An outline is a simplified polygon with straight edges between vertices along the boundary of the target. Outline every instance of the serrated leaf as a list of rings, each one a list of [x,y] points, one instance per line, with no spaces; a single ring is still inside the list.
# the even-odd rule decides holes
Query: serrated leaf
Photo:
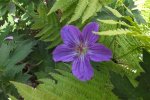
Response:
[[[57,31],[56,29],[49,38],[44,41],[51,41],[58,40],[58,37],[60,40],[60,35]]]
[[[23,95],[24,100],[61,100],[51,92],[50,91],[46,93],[47,92],[43,92],[38,89],[30,87],[30,86],[20,83],[11,81],[12,85],[13,83],[22,97]]]
[[[114,63],[113,65],[111,61],[110,63],[106,63],[100,64],[99,71],[94,69],[95,75],[92,80],[91,80],[87,82],[82,82],[76,79],[72,74],[68,68],[68,72],[65,68],[64,70],[63,67],[68,67],[66,66],[70,67],[70,65],[60,64],[59,64],[59,66],[63,69],[58,69],[50,73],[50,75],[52,78],[53,79],[49,78],[40,79],[39,82],[42,83],[38,85],[36,89],[37,90],[41,91],[43,94],[48,93],[52,93],[54,94],[62,100],[101,100],[99,99],[105,100],[109,100],[111,97],[111,100],[117,100],[117,98],[111,91],[112,87],[110,83],[109,78],[108,67],[105,66],[107,65],[111,65],[110,69],[111,68],[116,65]],[[19,92],[22,88],[21,93],[22,91],[21,95],[26,98],[27,97],[28,97],[32,98],[32,96],[36,96],[32,93],[36,91],[32,87],[32,90],[27,89],[28,87],[24,89],[24,86],[17,87],[18,84],[15,85]],[[37,95],[41,97],[41,94],[40,93]],[[97,65],[93,64],[98,67],[99,63]],[[31,93],[30,94],[32,95],[25,95],[27,94]],[[58,65],[58,64],[55,65],[58,66]],[[33,100],[35,99],[31,99]],[[42,98],[41,100],[43,100]],[[45,100],[47,100],[46,98]]]
[[[13,54],[14,56],[13,55],[10,59],[12,60],[8,61],[8,65],[6,66],[10,66],[11,68],[11,66],[16,64],[17,63],[21,61],[28,56],[29,52],[30,54],[32,50],[32,47],[36,44],[35,40],[34,42],[29,41],[25,41],[20,44],[19,45],[16,49]]]
[[[84,13],[82,17],[82,23],[83,23],[93,15],[96,14],[97,8],[97,7],[101,6],[99,0],[89,0],[89,4]]]
[[[68,17],[73,15],[71,14],[73,14],[76,7],[77,6],[73,3],[69,8],[66,8],[68,9],[63,12],[63,16],[61,18],[60,22],[61,22],[66,19],[71,17]]]
[[[47,33],[51,33],[49,32],[53,29],[52,28],[51,26],[47,26],[41,30],[35,37],[39,37]]]
[[[97,20],[103,23],[110,24],[118,24],[119,22],[112,20],[99,20],[99,19]]]
[[[48,17],[47,16],[47,11],[46,6],[42,3],[40,3],[38,7],[37,11],[39,15],[39,17],[43,18],[43,20],[46,20],[44,18]]]
[[[52,42],[47,48],[47,49],[51,49],[56,46],[60,43],[61,43],[62,40],[59,38],[57,39],[55,40],[57,41]]]
[[[45,25],[44,21],[39,19],[39,20],[35,22],[37,23],[34,23],[31,27],[31,29],[35,30],[43,28]]]
[[[112,7],[105,6],[105,8],[107,8],[110,12],[111,10],[111,14],[112,13],[117,17],[119,18],[123,16],[116,10],[111,8]]]
[[[95,34],[102,35],[112,36],[113,35],[119,35],[128,34],[132,32],[133,31],[131,31],[127,29],[118,29],[114,30],[111,30],[99,32],[94,32]]]
[[[84,12],[86,8],[89,3],[89,0],[79,0],[76,8],[75,9],[74,13],[75,11],[75,13],[72,17],[70,21],[67,23],[70,23],[80,18],[83,13]]]
[[[134,16],[132,12],[129,8],[124,5],[125,9],[128,11],[131,16]]]
[[[49,12],[48,15],[52,13],[53,12],[54,12],[59,9],[62,9],[60,10],[65,11],[70,5],[76,1],[78,0],[57,0]]]
[[[52,37],[53,37],[53,33],[55,36],[54,32],[55,34],[57,30],[57,27],[56,29],[54,28],[48,31],[44,34],[41,36],[40,40],[43,40],[44,41]]]
[[[98,21],[106,24],[116,25],[117,24],[122,25],[128,27],[130,27],[130,25],[129,25],[123,21],[119,21],[111,20],[102,20],[98,19]]]

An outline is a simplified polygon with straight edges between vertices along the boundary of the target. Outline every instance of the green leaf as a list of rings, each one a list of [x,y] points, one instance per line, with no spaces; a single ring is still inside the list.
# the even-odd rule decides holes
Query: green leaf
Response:
[[[110,36],[115,35],[119,35],[128,34],[132,32],[133,31],[131,31],[127,29],[118,29],[114,30],[111,30],[99,32],[94,32],[95,34],[104,35]]]
[[[7,96],[9,96],[8,100],[17,100],[14,96],[10,95]]]
[[[63,16],[61,18],[60,22],[61,22],[66,19],[69,18],[71,18],[69,17],[73,15],[71,14],[73,14],[76,7],[77,6],[73,3],[67,10],[63,12]]]
[[[47,47],[47,49],[52,49],[53,48],[62,42],[62,40],[58,38],[61,38],[59,37],[55,39],[58,41],[56,41],[51,43],[50,46]]]
[[[14,56],[13,55],[10,59],[12,60],[8,61],[8,65],[6,65],[11,67],[13,65],[14,65],[20,61],[21,61],[28,56],[28,54],[32,52],[32,47],[37,43],[35,41],[31,42],[32,41],[22,41],[24,42],[20,43],[16,49],[13,54]]]
[[[129,27],[131,27],[123,21],[119,21],[111,20],[102,20],[98,19],[98,21],[106,24],[115,25],[117,24]]]
[[[122,76],[113,72],[110,73],[111,79],[110,77],[112,84],[113,82],[114,87],[113,92],[118,96],[119,96],[120,99],[125,100],[137,100],[135,92],[136,92],[135,89],[129,79],[125,76],[122,77]]]
[[[84,23],[84,22],[95,14],[96,14],[97,10],[98,7],[99,9],[100,11],[100,8],[99,7],[102,6],[99,1],[100,0],[89,0],[89,4],[85,11],[84,12],[83,16],[82,17],[82,23]]]
[[[129,8],[124,5],[125,9],[128,11],[131,16],[134,16],[132,12]]]
[[[110,12],[111,10],[111,14],[112,13],[117,17],[119,18],[123,16],[116,10],[111,8],[112,7],[105,6],[105,8],[107,8]]]
[[[89,3],[89,0],[79,0],[76,8],[75,9],[74,13],[75,11],[75,13],[72,17],[70,21],[67,23],[70,23],[80,18],[84,12],[86,8]]]
[[[48,15],[52,13],[53,12],[54,12],[59,9],[62,9],[60,10],[65,11],[70,5],[76,1],[78,0],[57,0],[53,6],[50,10],[48,14]]]
[[[37,22],[35,23],[31,26],[31,29],[35,30],[43,28],[45,25],[44,21],[39,19],[40,20],[35,21]]]
[[[7,98],[7,94],[16,95],[17,95],[17,93],[14,88],[10,83],[10,82],[8,81],[13,80],[21,82],[24,82],[28,80],[29,78],[29,73],[27,76],[27,73],[23,73],[22,71],[26,64],[25,65],[26,60],[24,59],[31,53],[33,46],[37,43],[33,40],[22,40],[22,37],[20,36],[13,35],[14,39],[10,41],[5,40],[0,46],[1,46],[0,49],[0,87],[1,93],[0,93],[2,100],[3,100],[3,96],[5,98]]]
[[[20,83],[11,81],[12,85],[13,83],[22,97],[23,95],[24,100],[59,100],[59,98],[53,94],[53,93],[49,91],[50,92],[43,92],[36,88],[33,88],[27,85]]]
[[[110,24],[118,24],[119,22],[112,20],[102,20],[99,19],[97,20],[103,23]]]
[[[100,70],[94,70],[95,74],[93,78],[90,81],[84,82],[77,80],[72,74],[70,70],[70,65],[62,63],[60,64],[56,64],[56,68],[58,65],[61,69],[54,70],[54,71],[50,73],[50,76],[53,78],[44,78],[39,80],[40,84],[36,87],[36,90],[38,90],[42,92],[43,94],[47,93],[52,93],[56,96],[62,100],[101,100],[99,99],[105,100],[109,100],[111,97],[111,100],[117,100],[117,97],[111,92],[112,86],[110,83],[109,76],[109,68],[105,66],[111,65],[110,68],[114,68],[116,71],[116,64],[112,64],[112,62],[108,62],[110,63],[101,63],[95,64],[93,65],[98,67],[98,69]],[[22,86],[20,87],[19,88],[17,83],[16,86],[16,87],[18,90],[22,89],[23,93],[19,93],[24,97],[28,97],[33,98],[31,97],[35,94],[32,93],[36,91],[34,89],[30,90],[22,88]],[[28,93],[32,94],[30,95],[24,96]],[[38,95],[40,96],[40,92]],[[99,68],[98,66],[102,66],[100,67]],[[48,95],[52,96],[50,94]],[[42,98],[41,100],[43,100]],[[45,100],[47,100],[46,98]]]
[[[47,26],[41,30],[35,37],[39,37],[46,34],[51,32],[52,28],[51,26]]]
[[[59,9],[62,11],[63,15],[61,19],[61,21],[68,18],[68,17],[68,16],[72,16],[73,17],[69,17],[70,19],[71,18],[68,23],[70,23],[77,20],[81,18],[82,19],[82,23],[83,23],[87,20],[93,16],[95,16],[97,11],[98,13],[101,10],[102,6],[109,3],[110,2],[112,1],[108,0],[102,0],[104,1],[96,0],[64,0],[66,1],[62,0],[57,0],[53,6],[48,14],[52,14],[50,13],[54,12]]]
[[[150,53],[145,50],[143,50],[143,62],[140,63],[141,67],[143,68],[144,72],[141,73],[140,76],[139,76],[136,78],[139,82],[138,87],[137,85],[136,91],[138,91],[138,95],[142,97],[143,99],[144,100],[148,100],[150,97],[150,60],[149,62],[150,57]]]
[[[40,17],[44,19],[45,20],[44,18],[48,17],[47,16],[47,12],[46,5],[45,5],[42,3],[40,3],[38,7],[37,11]]]
[[[38,33],[34,36],[36,37],[40,38],[38,39],[45,42],[54,42],[52,43],[54,47],[55,46],[59,43],[60,43],[59,41],[61,41],[60,36],[59,31],[61,27],[60,27],[61,25],[58,19],[56,14],[55,13],[48,15],[46,15],[46,10],[49,8],[47,7],[43,4],[39,5],[38,9],[39,15],[35,16],[36,17],[32,20],[34,20],[34,24],[32,25],[32,29],[34,29],[38,31]],[[59,42],[53,43],[56,41],[57,41]],[[44,9],[44,13],[42,12]]]
[[[0,66],[4,64],[5,62],[9,57],[10,51],[11,51],[11,47],[10,46],[6,44],[2,44],[0,48]]]
[[[113,72],[111,72],[111,79],[110,77],[112,84],[113,82],[114,87],[113,92],[118,96],[119,96],[120,99],[127,100],[148,100],[150,97],[150,77],[149,79],[150,75],[150,66],[149,68],[150,64],[149,60],[150,58],[150,53],[144,50],[143,51],[143,62],[140,63],[140,64],[144,71],[142,72],[141,72],[140,76],[139,76],[135,79],[139,82],[137,86],[135,88],[133,85],[130,81],[127,76],[123,76],[123,77],[120,75]]]

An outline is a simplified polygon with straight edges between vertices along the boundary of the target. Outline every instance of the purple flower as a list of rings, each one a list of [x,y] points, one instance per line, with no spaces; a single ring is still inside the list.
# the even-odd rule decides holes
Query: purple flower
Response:
[[[112,53],[111,50],[110,50],[103,45],[95,42],[99,39],[99,36],[95,34],[93,34],[93,31],[97,32],[99,30],[99,26],[97,23],[93,22],[92,22],[88,24],[83,28],[82,32],[76,27],[72,25],[68,25],[64,26],[61,30],[61,35],[62,39],[64,42],[65,43],[58,46],[57,46],[53,53],[53,58],[55,62],[59,61],[68,62],[72,62],[72,71],[73,75],[77,77],[79,80],[84,81],[90,80],[93,77],[94,73],[93,69],[90,63],[90,60],[97,62],[105,61],[109,61],[112,57]]]
[[[15,38],[12,36],[8,36],[3,40],[13,40]]]

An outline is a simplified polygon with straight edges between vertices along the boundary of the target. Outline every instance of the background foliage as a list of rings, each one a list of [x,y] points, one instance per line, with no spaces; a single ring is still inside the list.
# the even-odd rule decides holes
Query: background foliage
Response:
[[[149,63],[150,55],[149,53],[150,49],[150,4],[149,0],[0,0],[0,100],[8,100],[8,98],[14,100],[71,100],[121,100],[150,100],[150,90],[149,69],[150,65]],[[55,63],[52,58],[52,52],[56,46],[62,42],[60,35],[60,31],[63,26],[67,24],[75,25],[81,29],[85,25],[91,21],[95,21],[100,24],[100,31],[94,34],[99,34],[101,38],[100,38],[99,42],[105,45],[113,51],[113,59],[109,62],[100,62],[96,63],[92,62],[95,74],[92,80],[85,82],[81,82],[74,77],[71,73],[71,64],[61,62]],[[6,40],[6,36],[13,36],[14,40]]]

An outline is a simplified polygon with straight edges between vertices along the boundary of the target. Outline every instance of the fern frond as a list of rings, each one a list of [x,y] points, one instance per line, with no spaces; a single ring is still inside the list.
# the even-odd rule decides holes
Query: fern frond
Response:
[[[119,35],[128,34],[132,32],[133,31],[131,31],[127,29],[118,29],[114,30],[111,30],[99,32],[97,32],[94,34],[105,35],[110,36],[115,35]]]
[[[75,13],[72,17],[68,23],[70,23],[80,18],[84,12],[88,4],[90,3],[89,0],[79,0],[77,6],[75,10]]]
[[[117,17],[119,18],[123,16],[116,10],[110,7],[106,6],[104,7],[107,8],[110,12],[111,10],[111,14],[112,13]]]
[[[50,75],[54,78],[52,79],[48,79],[46,78],[38,80],[42,83],[37,86],[36,90],[39,91],[43,92],[43,94],[47,93],[48,94],[52,93],[58,98],[61,100],[100,100],[98,99],[107,100],[117,100],[117,97],[111,92],[112,88],[112,85],[110,84],[109,75],[109,68],[105,66],[107,65],[111,65],[112,62],[108,63],[110,64],[104,64],[106,63],[100,64],[100,71],[95,70],[95,75],[92,80],[91,80],[87,82],[82,82],[76,79],[70,72],[63,70],[57,69],[56,72],[58,73],[52,73],[51,71]],[[25,100],[33,95],[26,95],[27,93],[31,93],[35,92],[34,95],[35,97],[36,92],[35,90],[31,90],[32,88],[31,86],[30,89],[24,89],[24,86],[23,84],[19,83],[16,84],[16,81],[15,84],[15,85],[18,90],[19,91],[23,93],[19,93],[25,98]],[[111,68],[113,68],[116,70],[115,64],[112,64]],[[50,100],[48,99],[40,99],[43,100]],[[20,91],[21,88],[23,90],[25,91]],[[19,84],[19,88],[17,85]],[[22,87],[23,85],[23,88],[20,87]],[[30,90],[31,92],[28,91]],[[39,93],[38,95],[40,95]],[[52,96],[51,94],[50,96]],[[38,98],[36,99],[38,100]]]
[[[59,8],[63,13],[63,14],[61,21],[65,19],[67,17],[63,17],[64,16],[68,15],[67,16],[71,15],[70,20],[68,23],[70,23],[77,20],[81,18],[82,19],[82,23],[83,23],[87,20],[93,16],[95,16],[96,12],[99,12],[103,5],[107,4],[108,3],[112,1],[108,0],[103,0],[103,2],[98,0],[69,0],[65,1],[63,0],[60,0],[56,1],[51,10],[50,10],[48,14],[52,14],[50,13],[57,11]],[[73,9],[69,7],[73,7],[72,6],[73,3],[75,7],[74,11],[70,12],[71,11],[67,11],[68,8]]]
[[[69,18],[69,20],[71,15],[72,17],[72,13],[73,14],[76,7],[75,3],[73,3],[68,9],[63,12],[63,16],[61,18],[60,22],[61,22],[66,19]]]
[[[89,0],[89,4],[84,13],[82,19],[82,23],[83,23],[88,19],[95,14],[96,14],[97,11],[99,10],[99,12],[102,6],[99,1],[100,0]],[[98,7],[99,9],[97,9]]]
[[[47,42],[50,42],[51,44],[52,45],[47,48],[52,48],[59,44],[61,41],[59,34],[59,32],[60,28],[61,28],[56,15],[55,13],[48,15],[47,14],[47,9],[46,4],[45,6],[42,2],[39,6],[37,12],[38,10],[38,14],[34,19],[34,24],[32,25],[32,29],[36,30],[40,30],[39,33],[38,33],[34,36],[40,39],[39,40]],[[62,0],[57,0],[60,1]],[[55,42],[56,41],[58,42]]]
[[[113,25],[118,25],[116,24],[122,25],[127,27],[131,27],[123,21],[118,21],[120,22],[113,20],[102,20],[98,19],[98,21],[103,23]]]
[[[43,92],[35,88],[29,87],[31,86],[26,85],[16,82],[10,82],[13,83],[18,90],[18,91],[24,98],[24,100],[59,100],[54,94],[49,91],[50,92]],[[26,92],[27,91],[29,92]]]
[[[54,5],[49,12],[48,15],[52,13],[53,12],[54,12],[59,9],[62,9],[60,10],[65,11],[70,5],[76,1],[78,0],[57,0]]]

